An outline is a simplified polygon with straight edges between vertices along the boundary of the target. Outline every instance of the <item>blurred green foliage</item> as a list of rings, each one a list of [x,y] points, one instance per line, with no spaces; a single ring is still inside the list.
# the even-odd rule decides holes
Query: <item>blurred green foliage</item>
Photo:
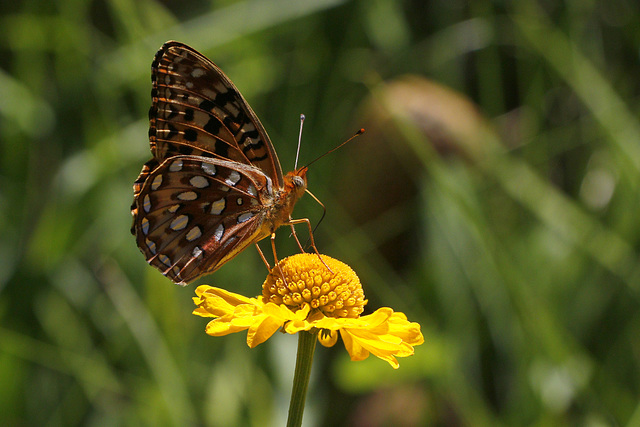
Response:
[[[640,7],[635,0],[550,1],[417,1],[366,0],[134,1],[29,0],[0,4],[0,425],[283,425],[290,391],[296,338],[279,335],[250,351],[242,333],[218,339],[204,335],[205,320],[191,315],[193,287],[178,288],[146,264],[129,232],[133,181],[150,155],[147,137],[151,60],[164,41],[174,39],[189,44],[215,61],[241,89],[269,132],[285,170],[292,169],[300,112],[307,114],[301,159],[310,161],[364,126],[368,134],[311,167],[309,187],[326,205],[328,213],[315,235],[319,250],[350,264],[362,278],[371,309],[389,305],[422,325],[426,342],[394,372],[384,361],[350,362],[340,343],[332,349],[318,348],[305,425],[591,425],[638,425],[640,421],[640,267],[640,121]],[[201,282],[256,296],[267,271],[251,248]],[[297,205],[295,215],[317,222],[323,211],[308,197]],[[296,252],[286,229],[277,234],[280,256]]]

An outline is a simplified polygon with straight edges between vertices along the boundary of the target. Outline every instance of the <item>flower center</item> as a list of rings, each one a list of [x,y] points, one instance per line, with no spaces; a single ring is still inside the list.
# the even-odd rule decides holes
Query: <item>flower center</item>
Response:
[[[284,304],[295,311],[308,304],[313,313],[319,311],[329,317],[343,317],[356,318],[364,311],[363,307],[367,303],[359,279],[355,273],[348,265],[322,254],[323,263],[316,254],[309,254],[305,253],[291,256],[280,261],[277,266],[273,267],[263,285],[263,302],[270,302],[280,305]]]

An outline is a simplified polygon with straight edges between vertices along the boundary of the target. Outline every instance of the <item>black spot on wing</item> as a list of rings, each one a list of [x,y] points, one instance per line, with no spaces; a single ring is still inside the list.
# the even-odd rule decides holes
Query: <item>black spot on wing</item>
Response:
[[[177,149],[180,154],[187,155],[191,155],[194,151],[195,150],[191,147],[184,145],[181,145],[177,146]]]
[[[224,106],[228,103],[230,103],[234,101],[239,98],[238,94],[231,90],[230,90],[226,92],[220,92],[216,95],[215,102],[217,105]]]
[[[217,140],[216,139],[215,146],[215,154],[224,158],[229,158],[229,146],[224,142]]]
[[[212,116],[207,123],[203,128],[206,131],[212,135],[217,135],[220,131],[222,125],[218,119]]]
[[[207,99],[205,99],[199,104],[199,108],[206,111],[211,112],[215,106],[215,104],[211,101]]]
[[[193,129],[185,129],[184,132],[184,138],[186,141],[195,142],[197,139],[197,132]]]

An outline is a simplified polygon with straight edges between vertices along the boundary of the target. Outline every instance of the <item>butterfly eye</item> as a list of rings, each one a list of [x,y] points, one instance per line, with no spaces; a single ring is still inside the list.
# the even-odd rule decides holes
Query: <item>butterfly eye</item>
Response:
[[[299,176],[293,176],[292,179],[292,181],[295,187],[301,188],[306,186],[305,182],[303,178]]]

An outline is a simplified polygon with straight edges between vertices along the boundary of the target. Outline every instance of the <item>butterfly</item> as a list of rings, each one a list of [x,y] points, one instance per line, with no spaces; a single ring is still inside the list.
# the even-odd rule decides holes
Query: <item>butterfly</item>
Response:
[[[131,209],[133,220],[131,231],[148,262],[177,284],[186,285],[202,275],[214,272],[248,246],[274,234],[277,227],[306,222],[310,229],[309,219],[292,219],[291,214],[295,204],[307,189],[307,167],[301,167],[284,175],[274,148],[259,119],[235,86],[219,67],[193,48],[175,41],[168,41],[159,49],[152,64],[152,105],[149,112],[149,140],[153,158],[146,163],[134,184],[134,199]]]

